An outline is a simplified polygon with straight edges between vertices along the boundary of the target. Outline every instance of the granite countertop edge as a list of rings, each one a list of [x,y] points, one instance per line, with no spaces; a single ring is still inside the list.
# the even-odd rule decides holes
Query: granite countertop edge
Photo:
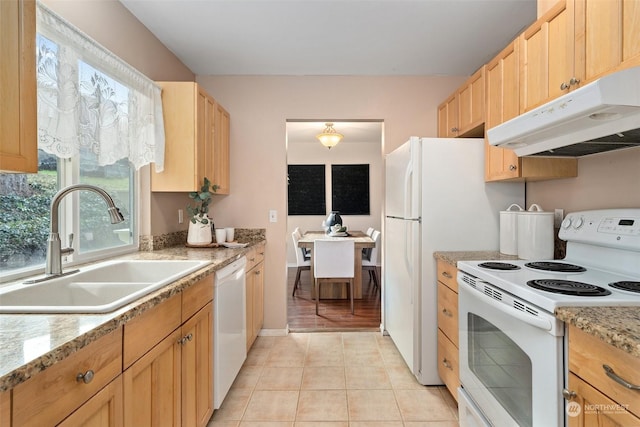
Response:
[[[578,306],[576,307],[559,307],[554,313],[557,318],[603,340],[603,341],[636,357],[640,358],[640,308],[628,306],[586,307]],[[497,251],[485,250],[487,251],[436,251],[433,255],[437,260],[441,260],[457,267],[458,261],[485,260],[516,260],[518,256],[504,255]]]
[[[162,302],[183,291],[200,280],[240,258],[256,246],[266,243],[266,239],[254,239],[244,248],[226,248],[204,249],[179,246],[148,252],[137,252],[112,258],[116,259],[161,260],[193,259],[211,261],[202,268],[172,283],[110,313],[88,314],[0,314],[0,392],[11,389],[91,343],[113,331]],[[27,361],[17,361],[11,356],[26,352],[24,344],[28,338],[21,337],[21,332],[28,328],[35,336],[39,332],[33,332],[32,323],[49,325],[51,331],[50,335],[55,335],[59,328],[58,345],[52,341],[51,349],[35,355]],[[77,330],[82,322],[87,322],[92,326],[82,333]]]

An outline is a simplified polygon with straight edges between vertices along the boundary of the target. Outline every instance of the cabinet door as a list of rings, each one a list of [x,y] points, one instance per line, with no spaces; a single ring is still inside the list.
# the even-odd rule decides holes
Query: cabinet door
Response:
[[[230,159],[229,155],[230,133],[230,114],[219,104],[215,103],[214,120],[213,153],[214,162],[213,165],[213,182],[221,186],[216,192],[220,194],[229,194],[230,190]]]
[[[213,312],[212,303],[210,302],[197,313],[182,326],[182,426],[206,426],[213,412]]]
[[[254,280],[253,269],[248,271],[245,278],[246,286],[246,328],[247,326],[246,336],[247,352],[249,351],[254,341],[255,337],[253,333],[254,315]]]
[[[483,66],[472,75],[458,92],[459,122],[459,136],[467,136],[466,134],[482,125],[485,120],[485,67]]]
[[[211,153],[212,147],[212,135],[213,123],[211,119],[211,113],[214,107],[214,101],[203,89],[198,86],[197,92],[196,123],[196,180],[195,184],[196,188],[200,187],[204,181],[205,176],[211,180],[213,171],[213,162]]]
[[[123,402],[122,379],[120,375],[117,378],[86,402],[72,414],[59,424],[59,427],[75,427],[79,426],[86,427],[119,427],[123,426]]]
[[[528,111],[552,99],[565,93],[574,86],[575,79],[574,70],[574,45],[573,0],[562,0],[520,35],[520,104],[521,112]]]
[[[264,263],[260,263],[252,272],[253,278],[253,332],[254,340],[262,328],[264,316]]]
[[[439,121],[438,137],[454,137],[458,136],[458,100],[457,93],[456,92],[440,105],[438,110],[439,114],[438,123]]]
[[[625,410],[624,405],[628,405],[629,403],[618,404],[594,388],[577,376],[572,372],[569,373],[568,389],[576,394],[572,399],[570,404],[575,404],[574,408],[569,407],[568,412],[568,427],[615,426],[623,427],[640,425],[640,419],[631,414]]]
[[[35,0],[1,0],[0,5],[0,64],[0,133],[0,172],[23,172],[36,173],[38,168],[37,145],[35,49]]]
[[[124,393],[124,414],[125,426],[133,427],[158,426],[180,426],[181,420],[181,330],[177,329],[154,347],[123,373]]]
[[[584,84],[605,75],[618,69],[640,64],[640,1],[636,0],[575,0],[576,57],[575,58],[577,74]]]
[[[5,427],[11,427],[11,400],[10,391],[2,391],[0,394],[0,426]]]

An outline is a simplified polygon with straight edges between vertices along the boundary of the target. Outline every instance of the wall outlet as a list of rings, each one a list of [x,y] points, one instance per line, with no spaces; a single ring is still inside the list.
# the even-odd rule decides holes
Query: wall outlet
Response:
[[[178,209],[178,223],[181,224],[182,224],[184,220],[183,215],[183,209]]]
[[[276,223],[277,221],[277,211],[275,210],[270,210],[269,213],[269,221],[272,223]]]
[[[560,228],[564,217],[563,209],[555,209],[554,214],[554,228]]]

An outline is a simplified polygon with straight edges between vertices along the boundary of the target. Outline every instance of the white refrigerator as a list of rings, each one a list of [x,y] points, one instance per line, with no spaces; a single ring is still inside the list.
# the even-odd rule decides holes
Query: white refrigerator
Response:
[[[385,199],[383,301],[384,329],[391,337],[409,367],[420,383],[426,385],[443,384],[437,373],[437,290],[436,264],[433,253],[439,251],[499,250],[499,212],[515,202],[524,207],[524,183],[484,183],[484,139],[478,139],[413,138],[386,156],[385,174],[386,194]]]

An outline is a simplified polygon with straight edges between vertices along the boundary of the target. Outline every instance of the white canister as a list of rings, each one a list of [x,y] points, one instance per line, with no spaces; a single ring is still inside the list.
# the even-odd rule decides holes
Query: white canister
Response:
[[[554,231],[553,227],[554,217],[554,212],[545,212],[538,204],[532,204],[527,211],[519,212],[518,217],[518,257],[522,259],[533,260],[544,260],[553,259],[554,251]]]
[[[504,211],[500,211],[500,253],[508,255],[518,255],[518,236],[517,232],[518,218],[519,213],[524,209],[517,204],[512,204]]]

